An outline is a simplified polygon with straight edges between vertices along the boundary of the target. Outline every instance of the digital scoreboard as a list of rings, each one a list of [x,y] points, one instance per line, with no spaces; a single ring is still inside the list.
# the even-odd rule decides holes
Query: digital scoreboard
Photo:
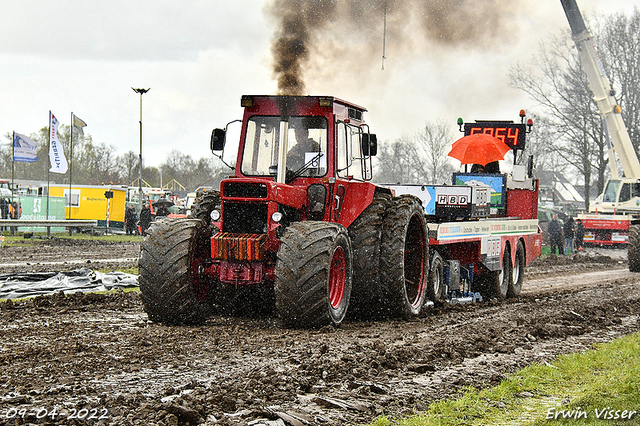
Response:
[[[517,149],[522,150],[525,148],[526,134],[526,124],[520,124],[509,121],[477,121],[474,123],[464,123],[464,136],[480,133],[488,134],[495,137],[503,142],[512,149]]]

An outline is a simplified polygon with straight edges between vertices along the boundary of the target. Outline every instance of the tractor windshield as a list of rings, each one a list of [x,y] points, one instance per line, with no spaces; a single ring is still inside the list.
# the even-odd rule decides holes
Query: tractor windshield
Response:
[[[288,124],[288,140],[287,169],[299,176],[324,176],[327,171],[327,147],[328,123],[325,117],[289,117]],[[253,116],[248,120],[245,139],[241,170],[244,175],[255,176],[264,176],[275,175],[278,164],[278,151],[280,140],[281,118],[272,116]]]

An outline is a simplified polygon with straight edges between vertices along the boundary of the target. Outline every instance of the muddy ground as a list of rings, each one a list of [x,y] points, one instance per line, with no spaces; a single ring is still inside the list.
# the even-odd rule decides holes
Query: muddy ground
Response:
[[[101,295],[59,295],[0,305],[0,424],[227,425],[339,425],[368,423],[380,415],[403,416],[422,410],[432,401],[457,395],[465,386],[493,386],[508,374],[530,364],[548,362],[560,354],[578,352],[640,329],[640,275],[627,272],[623,251],[592,251],[574,258],[548,257],[529,267],[521,298],[504,302],[488,301],[474,305],[431,307],[423,317],[410,321],[345,322],[341,327],[311,331],[283,329],[277,318],[211,317],[203,327],[171,327],[149,323],[136,293]],[[136,257],[137,245],[60,243],[55,240],[32,249],[0,248],[0,263],[41,271],[73,269],[77,263],[95,265],[104,260],[117,264],[120,258]],[[60,262],[62,257],[67,264],[38,262],[50,254],[49,262]]]

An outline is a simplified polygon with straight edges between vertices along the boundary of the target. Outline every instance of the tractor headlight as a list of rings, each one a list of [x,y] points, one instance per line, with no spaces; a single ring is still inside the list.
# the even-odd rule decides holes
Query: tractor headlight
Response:
[[[278,223],[282,220],[283,216],[284,215],[280,212],[274,212],[271,217],[273,221],[273,222]]]
[[[214,211],[211,211],[210,216],[213,221],[216,222],[220,219],[221,216],[220,211],[216,210],[212,210]]]

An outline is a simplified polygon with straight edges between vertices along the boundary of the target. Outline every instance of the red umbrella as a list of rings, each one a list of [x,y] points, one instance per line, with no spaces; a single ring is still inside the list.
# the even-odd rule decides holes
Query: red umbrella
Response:
[[[510,149],[504,142],[488,134],[478,133],[462,137],[452,144],[452,149],[448,155],[462,162],[462,164],[479,164],[484,166],[489,163],[496,161],[503,160],[505,155]]]

